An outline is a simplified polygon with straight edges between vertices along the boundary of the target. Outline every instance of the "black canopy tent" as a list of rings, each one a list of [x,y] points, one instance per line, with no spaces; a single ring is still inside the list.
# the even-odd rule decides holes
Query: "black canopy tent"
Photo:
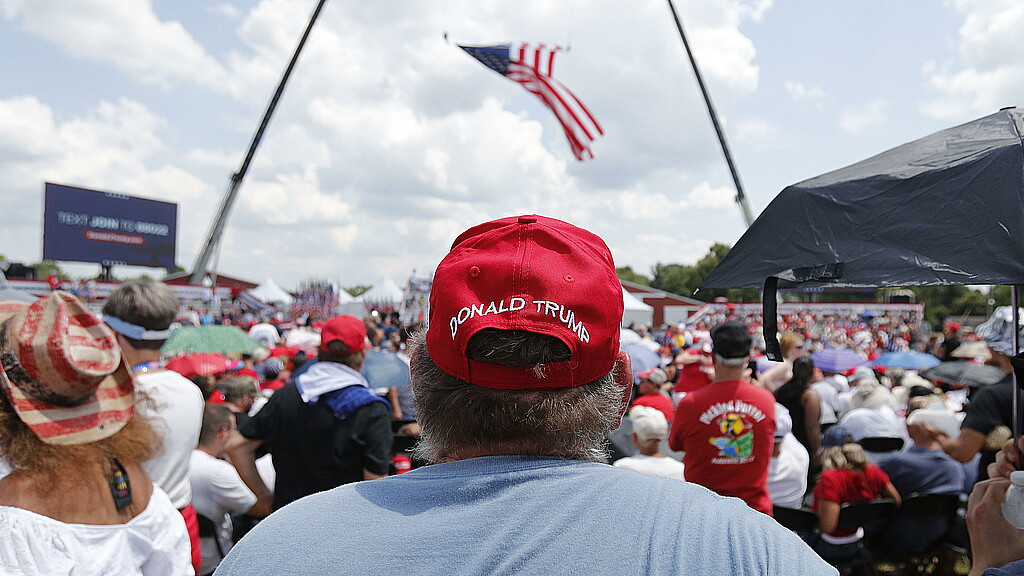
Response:
[[[1012,285],[1014,324],[1019,327],[1017,286],[1024,284],[1024,113],[1011,107],[988,116],[912,141],[857,163],[785,188],[768,206],[699,288],[763,288],[764,326],[768,357],[782,360],[777,338],[776,290],[780,287],[889,287],[919,285]],[[1020,352],[1018,331],[1014,331],[1014,350]]]

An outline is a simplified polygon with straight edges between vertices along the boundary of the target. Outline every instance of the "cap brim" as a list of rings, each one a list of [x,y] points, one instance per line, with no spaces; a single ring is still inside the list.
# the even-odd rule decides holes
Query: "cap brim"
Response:
[[[29,397],[11,381],[0,368],[0,385],[6,392],[16,413],[29,429],[45,443],[59,445],[73,445],[90,443],[104,439],[118,432],[131,419],[135,405],[134,382],[123,360],[115,371],[104,378],[93,394],[83,403],[72,407],[60,406]]]

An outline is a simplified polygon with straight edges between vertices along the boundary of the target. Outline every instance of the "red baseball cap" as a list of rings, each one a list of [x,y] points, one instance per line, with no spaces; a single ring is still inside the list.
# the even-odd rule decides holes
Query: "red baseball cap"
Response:
[[[366,328],[363,321],[351,315],[339,315],[328,320],[321,331],[321,350],[327,350],[326,346],[332,341],[340,341],[346,345],[350,355],[365,349],[366,334]]]
[[[456,239],[451,250],[436,269],[430,296],[430,313],[426,342],[429,356],[440,369],[452,376],[479,386],[498,389],[549,389],[579,386],[602,378],[613,368],[619,349],[619,328],[623,312],[622,286],[616,275],[612,256],[605,243],[592,233],[562,221],[534,215],[500,219],[472,227]],[[470,338],[484,328],[528,331],[556,337],[570,349],[570,361],[546,364],[542,378],[531,368],[515,368],[471,360],[465,353]]]

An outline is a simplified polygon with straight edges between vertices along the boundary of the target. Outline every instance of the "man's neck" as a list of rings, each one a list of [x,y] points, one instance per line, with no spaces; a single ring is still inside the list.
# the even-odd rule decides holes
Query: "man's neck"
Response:
[[[742,381],[745,368],[740,370],[730,369],[722,369],[716,367],[715,377],[714,381],[716,382],[735,381]]]
[[[459,447],[450,451],[447,456],[439,460],[438,463],[445,463],[482,457],[495,456],[546,456],[570,458],[570,456],[555,454],[525,454],[520,446],[511,443],[507,445],[495,445],[485,448],[473,446],[465,446]]]
[[[217,449],[219,448],[206,445],[197,445],[196,449],[209,455],[215,458],[219,458],[219,455],[222,451],[222,449]]]
[[[124,356],[129,366],[134,366],[149,362],[156,362],[160,360],[161,354],[159,350],[140,350],[127,347],[123,347]]]

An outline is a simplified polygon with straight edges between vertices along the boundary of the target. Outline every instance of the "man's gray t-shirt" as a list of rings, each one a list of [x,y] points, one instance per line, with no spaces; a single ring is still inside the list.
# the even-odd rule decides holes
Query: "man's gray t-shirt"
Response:
[[[265,519],[231,551],[218,570],[217,575],[292,574],[563,574],[623,574],[834,575],[838,573],[792,533],[739,499],[722,497],[702,487],[677,480],[654,477],[601,464],[543,457],[499,456],[470,459],[420,468],[399,476],[348,485],[298,500]]]

